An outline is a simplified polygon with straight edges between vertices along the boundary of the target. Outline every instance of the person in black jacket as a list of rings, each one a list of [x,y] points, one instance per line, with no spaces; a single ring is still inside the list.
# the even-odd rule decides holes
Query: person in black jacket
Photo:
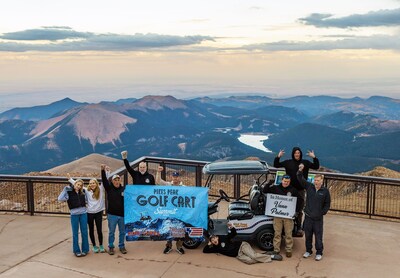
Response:
[[[107,178],[105,170],[106,167],[103,163],[101,166],[101,172],[102,182],[107,195],[106,201],[107,214],[109,233],[108,242],[108,252],[110,255],[114,255],[114,248],[115,233],[116,227],[118,224],[119,236],[119,244],[118,246],[121,253],[126,254],[127,252],[125,245],[125,235],[124,212],[124,193],[125,187],[121,184],[121,180],[119,175],[113,175],[111,181],[112,179],[112,186]]]
[[[292,231],[293,233],[294,224],[293,219],[287,218],[277,217],[275,216],[273,221],[274,231],[274,240],[273,238],[274,251],[268,254],[279,254],[280,250],[282,234],[282,228],[285,233],[285,243],[286,257],[290,258],[292,256],[293,242]],[[289,175],[283,175],[282,182],[278,185],[267,186],[263,188],[263,192],[285,196],[289,196],[298,197],[298,190],[291,185],[291,179]],[[296,207],[296,211],[298,211],[299,205],[298,199],[297,198]]]
[[[147,166],[145,162],[140,162],[139,165],[139,171],[134,170],[130,165],[128,159],[127,160],[128,152],[124,150],[121,154],[125,166],[127,170],[130,174],[132,178],[133,182],[133,184],[142,185],[155,185],[155,180],[154,176],[147,171]]]
[[[286,172],[291,178],[291,184],[298,190],[299,196],[297,201],[299,204],[299,209],[297,212],[297,216],[295,220],[297,227],[295,227],[296,232],[296,236],[302,236],[303,232],[301,228],[303,213],[302,211],[304,207],[305,195],[305,191],[300,185],[297,179],[296,175],[298,168],[301,163],[304,165],[303,175],[306,180],[308,176],[309,169],[313,169],[318,170],[320,165],[318,158],[317,159],[313,151],[308,151],[307,155],[313,159],[313,162],[311,162],[302,158],[302,150],[298,147],[294,147],[292,150],[291,159],[280,162],[280,158],[285,154],[284,150],[280,150],[277,156],[274,160],[274,167],[279,168],[284,167]]]
[[[312,238],[315,234],[316,260],[318,261],[322,259],[323,251],[323,216],[329,211],[331,199],[329,191],[326,187],[322,187],[324,176],[319,174],[315,175],[314,180],[314,184],[306,181],[302,173],[304,165],[300,163],[297,175],[297,177],[301,185],[306,189],[307,193],[306,204],[304,212],[305,212],[305,219],[303,225],[305,233],[305,237],[306,251],[303,256],[305,258],[310,257],[312,253]]]
[[[266,254],[258,253],[252,248],[250,244],[244,241],[231,241],[237,234],[236,229],[232,226],[228,224],[229,231],[228,235],[224,236],[211,235],[208,244],[203,248],[203,253],[217,253],[231,257],[235,257],[239,260],[247,264],[263,263],[270,262],[273,260],[282,260],[282,256],[274,254],[270,256]]]

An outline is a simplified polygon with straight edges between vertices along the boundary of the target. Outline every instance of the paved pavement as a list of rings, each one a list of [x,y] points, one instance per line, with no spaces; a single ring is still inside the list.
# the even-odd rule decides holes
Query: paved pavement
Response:
[[[183,277],[222,277],[226,278],[255,277],[400,277],[400,223],[364,219],[330,214],[325,219],[325,232],[324,236],[325,250],[323,260],[318,262],[311,258],[305,259],[301,257],[304,251],[304,238],[295,238],[295,246],[292,258],[286,258],[282,261],[265,264],[246,265],[233,258],[220,255],[202,253],[202,246],[195,250],[188,250],[184,256],[172,251],[169,255],[163,254],[164,242],[127,242],[128,253],[124,255],[118,252],[113,256],[106,254],[90,254],[82,259],[74,257],[71,250],[72,243],[69,216],[33,216],[13,214],[0,214],[0,277],[41,277],[146,277],[178,278]],[[104,225],[105,242],[107,242],[107,221]]]

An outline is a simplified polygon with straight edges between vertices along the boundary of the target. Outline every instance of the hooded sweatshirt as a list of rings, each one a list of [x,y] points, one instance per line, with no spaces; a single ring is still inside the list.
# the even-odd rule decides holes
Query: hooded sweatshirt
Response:
[[[319,169],[319,161],[317,157],[313,158],[313,163],[308,160],[303,160],[302,157],[302,152],[300,148],[295,146],[292,150],[292,159],[286,160],[280,162],[280,158],[277,156],[274,160],[274,167],[279,168],[283,167],[288,175],[291,177],[291,183],[295,188],[299,190],[303,190],[305,188],[303,187],[302,187],[297,179],[296,174],[301,163],[304,164],[303,175],[306,180],[308,176],[309,169],[315,169],[315,170]],[[297,161],[294,157],[294,153],[298,150],[300,151],[300,159],[298,160]]]

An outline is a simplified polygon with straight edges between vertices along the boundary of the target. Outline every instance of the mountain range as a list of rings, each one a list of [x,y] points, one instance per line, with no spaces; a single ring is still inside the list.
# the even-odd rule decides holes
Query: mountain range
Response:
[[[251,156],[256,156],[272,164],[273,158],[280,149],[286,149],[285,159],[289,158],[292,146],[299,146],[304,150],[313,149],[324,167],[350,173],[366,171],[376,166],[383,166],[400,171],[400,100],[384,97],[356,98],[348,99],[325,96],[308,97],[300,96],[284,99],[274,99],[263,96],[235,96],[224,98],[211,98],[207,97],[184,100],[169,96],[146,96],[139,99],[133,98],[119,100],[115,102],[81,103],[68,98],[46,105],[24,108],[15,108],[0,114],[0,173],[16,174],[47,169],[78,159],[92,153],[98,153],[119,159],[121,150],[128,150],[130,160],[143,156],[156,156],[214,161],[220,159],[240,159]],[[273,153],[267,153],[243,144],[236,140],[241,134],[266,134],[270,138],[263,143]]]

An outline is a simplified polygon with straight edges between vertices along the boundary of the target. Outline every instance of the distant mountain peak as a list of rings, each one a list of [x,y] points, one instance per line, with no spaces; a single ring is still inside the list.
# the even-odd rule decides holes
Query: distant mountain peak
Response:
[[[172,110],[177,109],[186,109],[188,108],[184,101],[183,100],[179,100],[174,97],[169,95],[165,96],[163,96],[149,95],[137,100],[133,104],[136,109],[140,108],[148,110],[159,110],[167,108]]]

